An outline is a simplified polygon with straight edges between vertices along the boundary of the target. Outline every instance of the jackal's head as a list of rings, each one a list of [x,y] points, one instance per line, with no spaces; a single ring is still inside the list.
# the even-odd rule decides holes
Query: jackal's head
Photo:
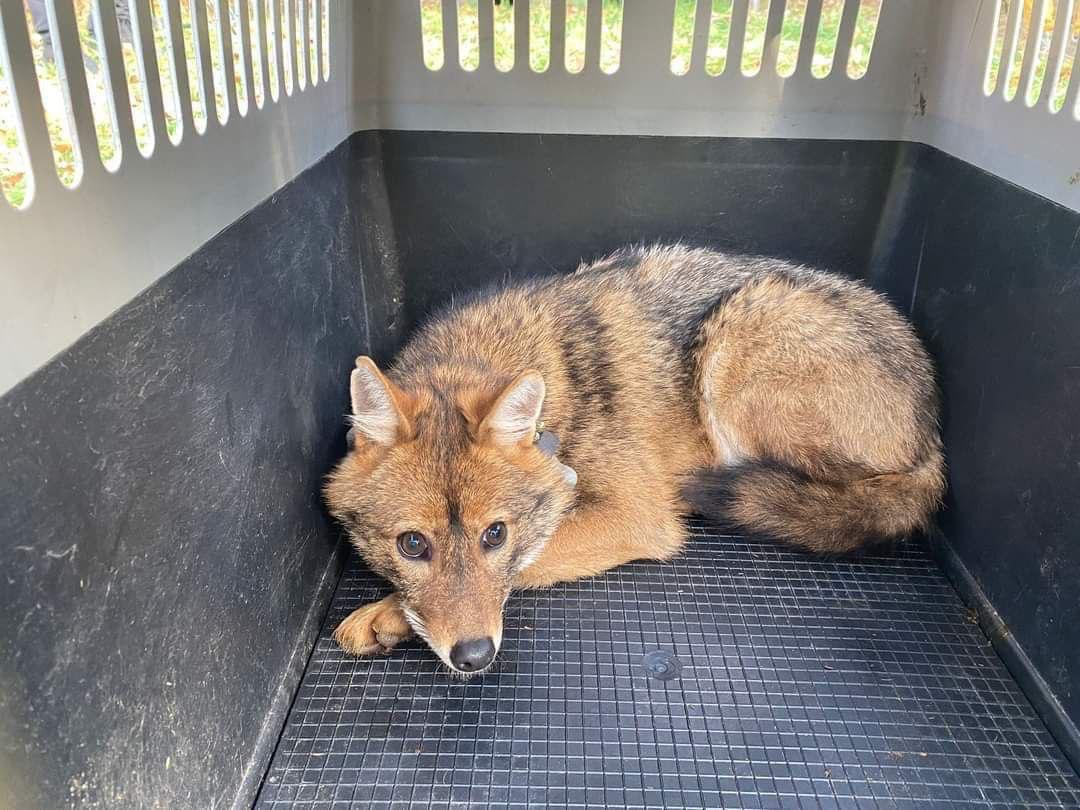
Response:
[[[536,560],[575,499],[566,468],[536,444],[537,428],[546,391],[541,374],[528,370],[513,378],[489,380],[455,369],[434,369],[426,386],[406,390],[385,377],[370,359],[361,357],[351,375],[352,425],[349,453],[330,476],[325,492],[332,514],[347,527],[357,548],[370,566],[396,586],[410,624],[448,666],[462,674],[476,674],[491,665],[502,639],[502,610],[516,576]]]

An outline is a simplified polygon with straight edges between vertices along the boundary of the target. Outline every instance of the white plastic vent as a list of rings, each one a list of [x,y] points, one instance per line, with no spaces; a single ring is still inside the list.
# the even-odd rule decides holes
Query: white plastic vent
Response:
[[[504,3],[500,2],[495,5],[494,12],[494,62],[496,69],[503,73],[512,69],[516,58],[514,37],[515,21],[515,6],[509,2]]]
[[[850,79],[860,79],[868,71],[883,0],[710,0],[675,0],[671,60],[672,73],[685,76],[700,57],[701,43],[705,42],[704,69],[709,76],[723,75],[728,68],[731,53],[738,54],[740,74],[747,77],[757,76],[764,69],[773,69],[782,78],[792,77],[800,67],[800,53],[808,51],[807,67],[815,78],[825,78],[832,72],[835,55],[841,45],[849,54],[845,72]],[[707,36],[701,37],[695,32],[707,25]]]
[[[237,106],[240,116],[246,116],[249,108],[248,93],[248,85],[241,28],[242,24],[240,15],[239,0],[228,0],[228,16],[229,38],[231,45],[232,64]]]
[[[305,50],[305,21],[304,6],[305,0],[292,0],[295,15],[294,28],[294,41],[296,65],[296,78],[298,87],[302,92],[307,86],[307,76]]]
[[[107,59],[99,0],[91,0],[75,6],[80,45],[100,158],[107,171],[114,172],[120,165],[122,154],[111,73]]]
[[[292,51],[292,29],[290,7],[290,0],[280,0],[279,14],[280,52],[284,88],[287,96],[293,95],[294,85]]]
[[[459,67],[469,73],[481,68],[481,41],[492,43],[491,63],[498,72],[506,73],[521,65],[536,73],[545,73],[555,59],[568,74],[579,74],[591,64],[607,75],[615,73],[620,66],[624,7],[624,0],[531,0],[527,5],[527,21],[523,3],[510,0],[419,0],[422,63],[431,71],[441,70],[445,66],[447,37],[455,38]]]
[[[150,4],[154,44],[161,86],[165,120],[165,128],[170,141],[175,145],[180,143],[183,137],[183,121],[176,75],[176,65],[172,48],[172,33],[169,17],[165,12],[166,0],[151,0]]]
[[[250,44],[250,59],[253,93],[257,109],[262,109],[265,103],[266,96],[262,66],[262,37],[258,9],[258,0],[246,0],[248,32],[247,40]]]
[[[205,11],[207,23],[212,80],[215,99],[215,107],[219,124],[224,125],[228,123],[230,112],[229,96],[226,85],[226,72],[223,40],[221,27],[220,0],[205,0]]]
[[[1080,3],[1075,0],[995,0],[993,21],[982,88],[986,96],[998,95],[1008,103],[1020,96],[1026,106],[1033,107],[1043,100],[1049,113],[1057,113],[1065,106],[1070,90],[1080,36]],[[1080,102],[1075,102],[1072,111],[1074,118],[1080,118]]]
[[[280,87],[279,81],[276,12],[276,0],[263,0],[263,20],[265,35],[267,62],[267,79],[271,100],[276,103],[279,99]],[[330,0],[323,0],[324,9]],[[258,0],[249,0],[254,3]]]
[[[96,140],[99,159],[107,172],[119,171],[123,156],[121,131],[127,130],[137,151],[149,159],[160,136],[178,147],[185,138],[185,118],[200,136],[208,129],[207,77],[218,122],[227,125],[232,103],[242,117],[253,107],[263,109],[267,97],[277,102],[281,75],[290,95],[296,82],[301,90],[329,79],[330,0],[172,0],[17,0],[27,24],[16,31],[4,31],[0,19],[0,192],[9,205],[19,210],[29,205],[34,194],[32,163],[24,128],[27,107],[20,108],[16,87],[32,87],[44,121],[57,177],[64,187],[77,187],[83,175],[83,149]],[[76,108],[65,65],[74,64],[85,77],[87,94],[75,93],[75,101],[88,107]],[[12,65],[9,47],[14,36],[22,38],[19,52],[28,53],[27,64]],[[76,36],[57,36],[64,25],[74,29]],[[19,81],[16,71],[26,71],[33,84]]]
[[[317,36],[319,31],[318,12],[318,0],[307,0],[307,43],[309,62],[309,74],[312,86],[317,86],[319,82],[319,62]]]
[[[740,73],[751,78],[768,66],[785,78],[794,74],[803,48],[813,49],[809,67],[813,75],[822,79],[830,74],[838,44],[848,56],[845,74],[852,79],[861,78],[868,70],[883,0],[672,0],[673,10],[670,68],[675,75],[686,75],[704,50],[704,72],[714,77],[726,72],[730,50],[738,54]],[[527,44],[530,70],[544,73],[551,63],[554,31],[566,73],[581,73],[592,58],[603,73],[617,72],[621,59],[624,0],[529,0],[527,23],[513,0],[419,0],[422,63],[433,72],[445,66],[445,36],[456,37],[459,67],[470,72],[481,68],[480,41],[492,42],[494,68],[505,73],[522,61],[514,49]],[[598,33],[590,33],[590,26],[598,27]],[[804,33],[808,25],[813,37]],[[733,35],[739,47],[733,48]]]
[[[56,18],[54,0],[23,0],[29,38],[33,54],[40,95],[43,104],[57,175],[64,186],[76,187],[82,175],[82,161],[72,108],[63,55],[56,35]]]
[[[329,5],[330,0],[321,0],[319,5],[320,11],[320,53],[322,64],[323,81],[328,81],[330,77],[330,38]]]
[[[197,0],[179,0],[179,4],[189,90],[193,121],[196,131],[201,135],[207,130],[207,105],[204,93],[204,76],[202,52],[198,32],[198,15]]]
[[[145,157],[152,156],[155,146],[155,133],[151,118],[148,89],[137,5],[135,0],[115,0],[115,14],[119,35],[132,119],[135,131],[135,140],[140,153]]]

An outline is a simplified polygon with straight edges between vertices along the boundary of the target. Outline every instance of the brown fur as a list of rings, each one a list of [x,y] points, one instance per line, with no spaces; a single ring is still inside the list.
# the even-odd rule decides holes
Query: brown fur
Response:
[[[945,482],[931,364],[907,323],[881,296],[855,282],[777,261],[677,247],[623,250],[568,277],[535,281],[501,290],[451,308],[419,330],[384,377],[365,357],[352,377],[356,445],[330,477],[326,492],[332,512],[346,525],[365,560],[397,587],[396,595],[350,615],[335,635],[345,649],[360,654],[391,647],[416,628],[447,664],[453,644],[476,637],[501,640],[501,611],[509,591],[593,575],[635,558],[669,559],[684,543],[683,516],[693,510],[824,553],[847,552],[876,539],[898,537],[924,526],[939,503]],[[430,560],[410,560],[398,552],[396,537],[404,532],[422,532],[431,544]],[[537,421],[562,439],[557,461],[533,446]],[[486,550],[479,540],[495,520],[508,526],[505,546]],[[565,482],[559,462],[578,471],[576,489]]]

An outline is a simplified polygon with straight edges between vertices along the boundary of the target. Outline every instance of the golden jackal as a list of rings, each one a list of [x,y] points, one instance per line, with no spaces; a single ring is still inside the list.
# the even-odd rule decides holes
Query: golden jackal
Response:
[[[685,542],[684,515],[696,512],[821,553],[844,553],[874,540],[899,537],[926,525],[944,493],[943,459],[932,365],[909,325],[882,297],[859,283],[788,263],[675,246],[623,250],[565,277],[528,281],[451,307],[418,331],[385,375],[365,356],[351,373],[351,449],[325,486],[328,503],[369,565],[396,586],[395,594],[354,611],[335,631],[337,642],[354,655],[382,651],[417,632],[454,671],[472,675],[489,667],[501,643],[503,606],[512,589],[544,586],[596,574],[634,559],[670,559]]]

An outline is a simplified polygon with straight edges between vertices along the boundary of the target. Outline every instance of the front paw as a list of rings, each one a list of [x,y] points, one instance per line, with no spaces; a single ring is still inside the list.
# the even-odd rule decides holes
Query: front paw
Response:
[[[412,631],[400,607],[398,596],[394,594],[381,600],[365,605],[354,611],[340,623],[333,634],[336,641],[345,652],[358,656],[389,652],[392,648],[412,635]]]

